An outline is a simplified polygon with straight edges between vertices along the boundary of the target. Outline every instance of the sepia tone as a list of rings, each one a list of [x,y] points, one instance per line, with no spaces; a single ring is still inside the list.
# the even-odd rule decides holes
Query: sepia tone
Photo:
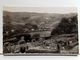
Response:
[[[29,8],[24,7],[26,8],[15,7],[17,8],[10,7],[6,7],[3,12],[3,51],[4,55],[8,54],[12,55],[11,54],[17,55],[18,53],[18,55],[23,54],[21,55],[26,55],[30,53],[32,54],[37,53],[39,55],[40,53],[40,55],[44,53],[44,55],[49,54],[49,55],[52,54],[57,55],[55,54],[62,55],[72,55],[76,54],[77,56],[78,52],[78,20],[77,16],[78,16],[76,9],[68,7],[66,8],[58,7],[60,8],[38,8],[40,7],[34,8],[35,7],[31,8],[27,7]]]

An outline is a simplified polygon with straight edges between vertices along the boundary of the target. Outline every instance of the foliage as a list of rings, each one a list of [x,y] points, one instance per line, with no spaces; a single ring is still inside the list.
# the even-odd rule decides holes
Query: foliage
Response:
[[[56,28],[52,30],[51,35],[60,34],[64,34],[77,33],[78,31],[78,27],[77,16],[72,16],[74,17],[66,18],[62,18],[61,22],[59,24]]]

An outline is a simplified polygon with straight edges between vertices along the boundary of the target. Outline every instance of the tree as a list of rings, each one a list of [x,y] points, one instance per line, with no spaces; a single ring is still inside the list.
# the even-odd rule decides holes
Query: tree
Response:
[[[77,20],[77,16],[72,16],[74,17],[66,18],[62,18],[61,22],[59,24],[56,28],[55,26],[55,29],[52,30],[51,35],[61,34],[65,34],[76,33],[78,28],[77,27],[77,23],[78,25]]]
[[[28,29],[29,30],[33,29],[36,30],[38,29],[38,26],[35,24],[27,23],[27,25],[26,23],[24,27]]]
[[[40,34],[35,34],[31,37],[35,39],[36,39],[36,41],[40,38]]]

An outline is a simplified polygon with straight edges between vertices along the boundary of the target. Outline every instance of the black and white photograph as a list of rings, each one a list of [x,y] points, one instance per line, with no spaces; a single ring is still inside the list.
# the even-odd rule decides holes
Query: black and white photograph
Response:
[[[43,56],[50,55],[78,55],[79,51],[78,34],[78,15],[77,8],[75,7],[4,7],[3,10],[3,54],[6,55],[27,55],[25,56],[30,55],[45,55]]]

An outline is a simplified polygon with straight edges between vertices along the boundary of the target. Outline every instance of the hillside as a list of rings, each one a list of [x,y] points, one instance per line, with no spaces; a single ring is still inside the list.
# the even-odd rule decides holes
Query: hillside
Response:
[[[4,23],[5,25],[8,21],[13,25],[25,25],[27,23],[35,24],[39,26],[37,27],[42,27],[46,28],[46,27],[51,29],[58,25],[58,24],[61,20],[63,17],[71,17],[76,15],[76,13],[65,14],[51,13],[43,13],[29,12],[9,12],[5,11],[4,10],[3,15],[5,18],[8,14],[8,19],[4,19]]]

